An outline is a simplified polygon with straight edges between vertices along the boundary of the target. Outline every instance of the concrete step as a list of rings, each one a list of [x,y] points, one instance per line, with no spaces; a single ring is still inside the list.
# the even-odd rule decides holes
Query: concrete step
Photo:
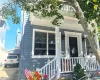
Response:
[[[61,73],[61,79],[72,79],[72,73]]]

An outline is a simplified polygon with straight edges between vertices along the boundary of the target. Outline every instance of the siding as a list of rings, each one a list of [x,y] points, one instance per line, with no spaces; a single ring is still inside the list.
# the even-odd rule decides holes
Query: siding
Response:
[[[33,58],[35,59],[31,58],[32,56],[32,42],[33,28],[36,29],[38,29],[39,28],[40,30],[40,27],[30,25],[30,21],[28,20],[25,26],[24,31],[24,32],[21,43],[21,48],[20,63],[20,80],[24,80],[25,76],[24,75],[24,69],[27,68],[31,70],[35,70],[36,68],[40,68],[47,63],[47,61],[51,60],[52,59],[44,58],[41,59],[37,58]],[[54,28],[47,28],[48,30],[54,30]],[[41,27],[42,30],[43,28],[43,30],[46,29],[45,27]]]

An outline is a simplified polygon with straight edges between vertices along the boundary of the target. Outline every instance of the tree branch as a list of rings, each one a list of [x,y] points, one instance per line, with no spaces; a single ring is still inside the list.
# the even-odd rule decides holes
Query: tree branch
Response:
[[[99,65],[100,63],[100,53],[98,49],[97,50],[97,46],[94,38],[93,37],[93,33],[92,33],[88,30],[88,26],[89,26],[84,16],[84,14],[78,2],[76,1],[78,0],[70,0],[74,2],[72,3],[76,11],[76,15],[77,14],[80,21],[80,23],[82,26],[84,30],[87,35],[87,37],[89,41],[94,54],[95,54],[97,61],[98,59]]]

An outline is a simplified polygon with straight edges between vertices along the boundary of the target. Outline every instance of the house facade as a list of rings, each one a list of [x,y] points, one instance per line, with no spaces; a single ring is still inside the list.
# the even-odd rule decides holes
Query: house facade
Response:
[[[21,53],[20,54],[20,80],[24,80],[25,76],[24,72],[25,68],[27,68],[33,71],[34,70],[38,70],[42,73],[40,74],[48,74],[49,76],[49,80],[52,80],[55,76],[57,69],[59,73],[67,73],[73,71],[73,67],[78,61],[82,66],[82,67],[88,69],[88,70],[92,68],[94,70],[96,69],[97,65],[95,65],[97,63],[94,58],[92,60],[96,63],[94,64],[93,65],[90,61],[92,67],[87,66],[89,67],[86,68],[86,64],[87,65],[85,60],[87,60],[89,59],[84,57],[88,55],[88,53],[92,53],[92,50],[91,52],[90,47],[86,39],[86,36],[82,27],[78,22],[78,18],[77,20],[73,15],[74,15],[74,9],[70,6],[65,6],[67,7],[62,10],[66,10],[66,12],[61,14],[64,14],[64,20],[62,24],[58,27],[51,24],[50,19],[42,19],[38,18],[33,15],[30,15],[30,16],[24,11],[22,11],[22,29],[23,27],[22,34],[22,38],[20,46]]]

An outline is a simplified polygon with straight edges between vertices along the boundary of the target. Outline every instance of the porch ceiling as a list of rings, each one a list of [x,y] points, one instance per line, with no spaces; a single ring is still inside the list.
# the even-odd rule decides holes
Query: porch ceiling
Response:
[[[79,24],[78,23],[78,19],[70,17],[64,16],[64,20],[62,24],[61,23],[60,28],[65,29],[79,31],[84,31],[81,25]],[[41,18],[41,19],[36,17],[32,15],[30,17],[31,24],[35,25],[44,26],[51,27],[55,27],[55,26],[51,24],[52,19],[45,19]]]

